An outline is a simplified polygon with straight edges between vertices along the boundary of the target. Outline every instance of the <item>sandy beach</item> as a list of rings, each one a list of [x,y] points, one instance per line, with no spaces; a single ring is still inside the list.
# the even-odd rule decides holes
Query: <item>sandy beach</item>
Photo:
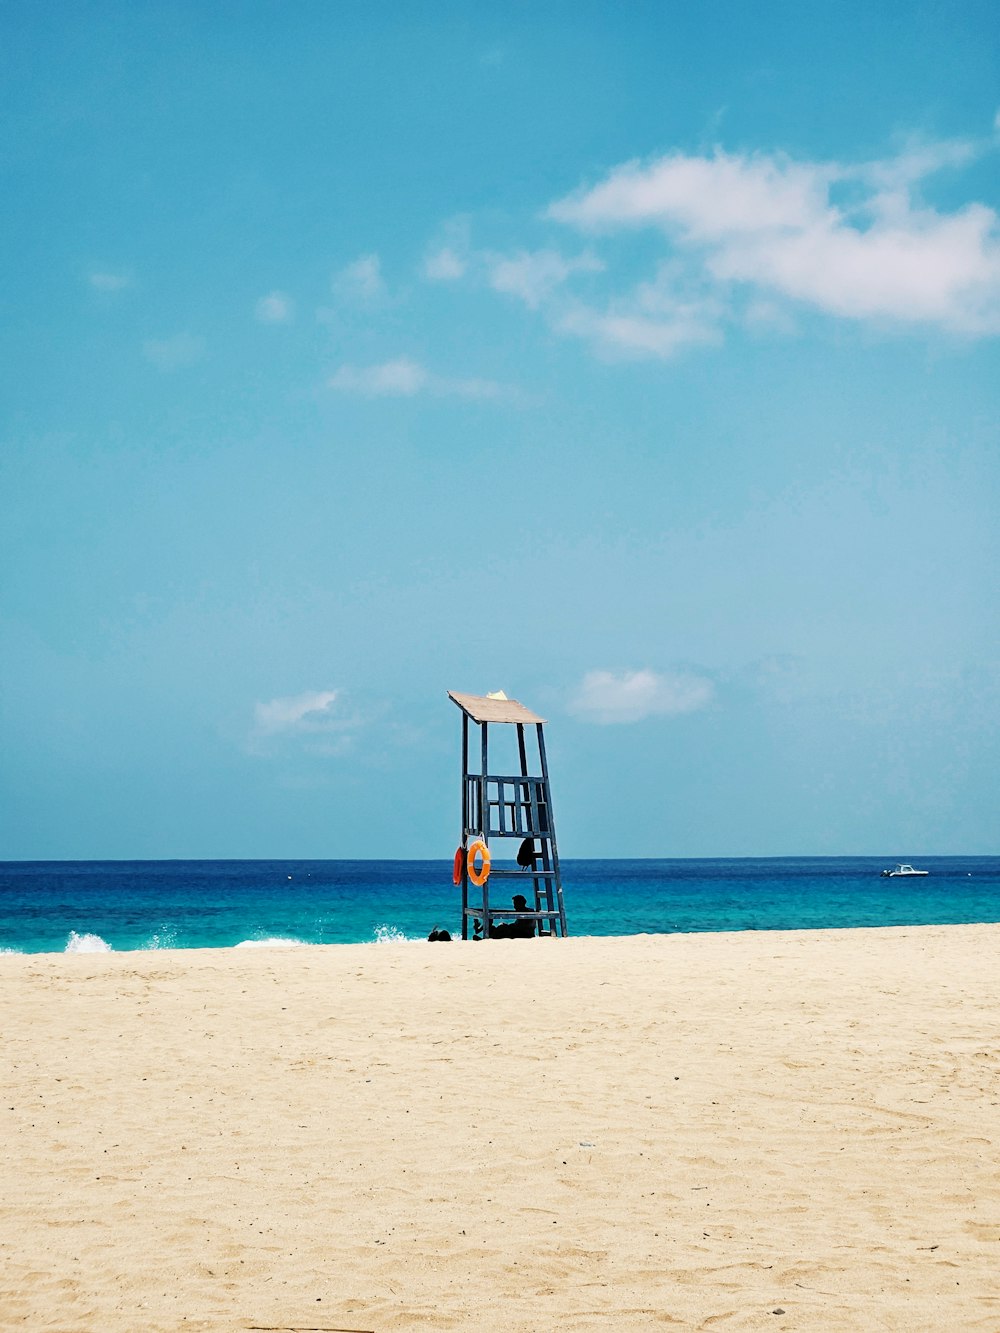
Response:
[[[77,1331],[278,1329],[427,1330],[653,1329],[1000,1330],[1000,925],[805,932],[78,955],[0,957],[3,1191],[0,1207],[0,1328]]]

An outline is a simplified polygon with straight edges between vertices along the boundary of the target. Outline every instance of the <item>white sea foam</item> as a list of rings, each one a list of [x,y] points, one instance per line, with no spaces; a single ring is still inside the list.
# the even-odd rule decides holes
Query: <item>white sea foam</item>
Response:
[[[65,947],[65,953],[89,953],[108,952],[112,951],[111,946],[97,934],[89,933],[79,934],[75,931],[71,931]]]
[[[296,938],[284,937],[269,937],[261,939],[249,939],[238,942],[234,947],[241,948],[286,947],[304,947],[308,942]]]
[[[21,950],[9,947],[0,947],[0,955],[11,955],[23,953]]]
[[[374,942],[379,943],[406,941],[408,937],[396,927],[388,924],[380,924],[375,927],[374,934]]]
[[[172,928],[164,927],[151,935],[141,947],[143,951],[169,949],[177,948],[177,931]]]

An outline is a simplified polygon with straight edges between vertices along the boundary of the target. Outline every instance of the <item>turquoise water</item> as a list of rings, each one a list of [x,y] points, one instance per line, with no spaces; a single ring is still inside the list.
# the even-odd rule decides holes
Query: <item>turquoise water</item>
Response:
[[[308,943],[342,943],[398,938],[424,939],[433,926],[461,935],[460,895],[451,883],[451,858],[446,861],[217,861],[0,863],[0,951],[33,952],[251,946],[273,940]],[[563,861],[563,883],[570,934],[612,935],[645,933],[788,929],[1000,921],[1000,857],[931,858],[916,863],[931,873],[919,879],[882,879],[879,872],[895,858],[822,858]]]

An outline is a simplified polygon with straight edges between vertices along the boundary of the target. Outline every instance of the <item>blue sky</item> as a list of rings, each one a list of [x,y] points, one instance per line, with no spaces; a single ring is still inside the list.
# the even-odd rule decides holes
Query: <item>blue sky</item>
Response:
[[[452,856],[458,815],[459,715],[444,692],[504,689],[545,716],[563,856],[1000,853],[1000,634],[998,624],[998,336],[1000,332],[1000,94],[996,6],[957,2],[896,4],[7,4],[0,19],[2,78],[0,349],[0,858]]]

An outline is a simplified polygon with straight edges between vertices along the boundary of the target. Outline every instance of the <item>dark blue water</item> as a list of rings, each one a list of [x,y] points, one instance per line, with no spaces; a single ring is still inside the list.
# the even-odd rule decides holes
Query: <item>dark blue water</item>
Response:
[[[0,950],[31,952],[74,950],[224,947],[276,939],[316,943],[358,942],[402,937],[423,939],[435,925],[460,935],[460,897],[451,884],[451,860],[435,862],[307,861],[221,861],[0,863]],[[597,935],[961,923],[1000,921],[1000,857],[924,858],[917,864],[931,873],[924,879],[882,879],[880,873],[891,861],[871,858],[823,858],[569,861],[562,864],[569,933]]]

